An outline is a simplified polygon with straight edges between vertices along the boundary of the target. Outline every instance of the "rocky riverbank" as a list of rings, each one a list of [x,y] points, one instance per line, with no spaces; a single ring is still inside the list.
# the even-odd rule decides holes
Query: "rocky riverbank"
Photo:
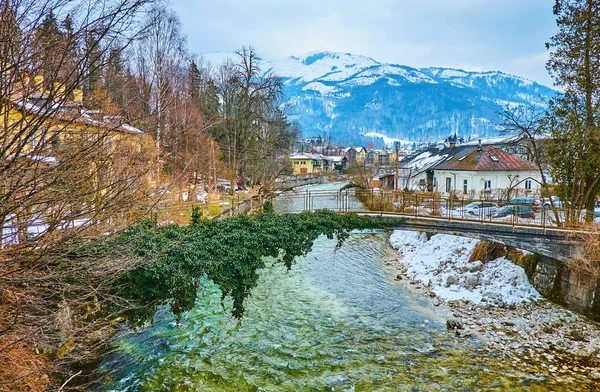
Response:
[[[569,385],[575,381],[587,380],[590,390],[600,390],[600,325],[589,320],[582,316],[541,299],[539,295],[531,294],[531,287],[520,279],[503,281],[507,274],[498,274],[497,268],[486,268],[486,263],[468,261],[474,248],[474,244],[452,236],[439,237],[432,241],[415,233],[395,232],[390,241],[402,256],[385,263],[397,273],[396,279],[431,299],[439,311],[447,320],[447,325],[451,339],[474,339],[482,343],[491,354],[501,357],[515,368],[535,378],[542,378],[555,381],[558,390],[569,390]],[[434,252],[427,247],[438,248],[442,242],[448,245],[446,249]],[[418,263],[419,254],[432,256]],[[516,276],[520,273],[516,270],[509,275]],[[487,263],[498,264],[497,259]]]

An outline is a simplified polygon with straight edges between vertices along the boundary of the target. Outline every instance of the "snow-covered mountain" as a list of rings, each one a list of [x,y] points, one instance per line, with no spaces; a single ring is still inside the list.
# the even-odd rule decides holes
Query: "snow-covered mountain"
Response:
[[[495,136],[499,131],[497,113],[501,108],[532,104],[542,106],[555,94],[555,90],[526,79],[496,71],[484,72],[469,72],[461,70],[444,68],[414,68],[402,65],[381,63],[371,58],[347,53],[317,52],[275,60],[261,60],[261,67],[264,73],[272,72],[283,78],[286,97],[290,107],[288,116],[293,120],[298,121],[305,136],[322,135],[332,136],[337,142],[349,144],[366,144],[374,138],[365,134],[378,134],[391,138],[415,141],[436,141],[455,133],[466,138]],[[228,54],[217,53],[203,56],[217,66],[227,58],[234,58]]]

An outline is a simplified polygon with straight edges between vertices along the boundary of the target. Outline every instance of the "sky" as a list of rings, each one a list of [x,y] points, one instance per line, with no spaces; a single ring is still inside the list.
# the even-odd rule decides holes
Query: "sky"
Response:
[[[553,83],[544,66],[549,56],[545,44],[557,30],[552,8],[553,0],[220,0],[216,1],[172,0],[173,7],[179,15],[191,52],[197,55],[214,52],[232,52],[244,45],[253,46],[261,57],[271,59],[324,50],[365,55],[383,63],[401,64],[413,67],[448,67],[474,71],[500,71],[524,77],[549,86]]]

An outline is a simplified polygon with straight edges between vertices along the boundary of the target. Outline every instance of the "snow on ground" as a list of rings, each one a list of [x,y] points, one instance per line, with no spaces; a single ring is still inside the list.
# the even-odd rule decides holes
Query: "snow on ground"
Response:
[[[318,82],[311,82],[313,83],[309,83],[302,88],[303,91],[309,90],[313,90],[325,95],[337,92],[340,90],[335,87],[331,86],[328,86],[322,83]]]
[[[361,134],[366,137],[380,138],[383,139],[386,146],[392,146],[396,141],[400,143],[402,145],[409,145],[413,143],[408,140],[393,138],[389,137],[383,134],[375,132],[368,132],[368,133]]]
[[[455,236],[438,234],[433,236],[428,240],[425,233],[395,230],[390,238],[390,242],[393,247],[399,250],[402,256],[401,262],[407,269],[406,273],[408,277],[429,287],[438,296],[447,300],[456,300],[465,299],[477,303],[486,302],[494,304],[512,304],[541,299],[540,295],[531,285],[523,269],[503,257],[486,263],[479,261],[469,263],[468,261],[478,240]]]

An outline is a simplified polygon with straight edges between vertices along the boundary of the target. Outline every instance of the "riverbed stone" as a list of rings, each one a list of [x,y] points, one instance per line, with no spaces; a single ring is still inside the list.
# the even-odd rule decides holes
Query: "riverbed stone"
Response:
[[[464,329],[464,324],[461,320],[454,318],[452,319],[448,319],[446,322],[447,329]]]

